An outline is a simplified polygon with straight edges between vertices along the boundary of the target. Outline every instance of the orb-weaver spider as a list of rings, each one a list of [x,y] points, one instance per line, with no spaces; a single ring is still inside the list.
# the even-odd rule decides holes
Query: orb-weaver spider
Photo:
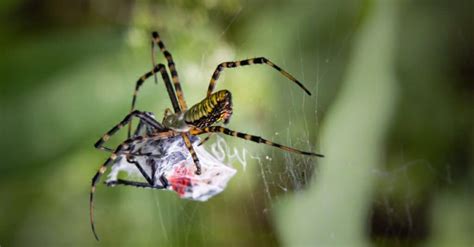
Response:
[[[152,53],[153,69],[138,79],[134,91],[130,113],[118,124],[101,137],[95,144],[96,149],[112,152],[110,156],[99,169],[92,179],[90,198],[90,222],[94,236],[98,240],[93,221],[93,200],[97,182],[107,169],[119,156],[124,155],[129,162],[137,166],[151,188],[157,188],[154,181],[144,172],[139,163],[133,160],[134,156],[145,155],[139,153],[135,153],[131,151],[136,143],[151,140],[159,140],[181,136],[192,157],[196,168],[195,175],[201,174],[201,165],[188,135],[196,136],[197,135],[219,133],[273,146],[287,151],[307,155],[325,157],[320,154],[302,151],[273,142],[260,137],[235,131],[219,126],[212,126],[220,122],[228,123],[232,114],[232,106],[231,93],[225,89],[214,93],[214,89],[221,72],[226,68],[233,68],[256,64],[266,64],[278,71],[284,76],[295,83],[309,95],[312,95],[306,87],[287,72],[264,57],[260,57],[236,61],[224,62],[219,64],[212,75],[205,99],[188,109],[184,98],[175,64],[171,54],[167,50],[158,33],[152,32]],[[136,99],[140,88],[146,80],[152,76],[157,80],[156,75],[159,71],[164,82],[174,109],[174,114],[170,109],[166,109],[162,123],[157,121],[144,112],[135,110]],[[128,124],[128,139],[122,143],[114,150],[103,145],[113,135]],[[148,131],[145,135],[135,135],[131,137],[131,122],[133,117],[139,118],[141,123],[146,125],[154,131]],[[157,45],[167,61],[173,84],[172,84],[165,65],[160,63],[156,65],[154,49]],[[117,180],[115,184],[132,185],[145,188],[146,184],[121,180]],[[167,187],[167,181],[162,181],[163,186]],[[208,135],[199,145],[208,139]],[[158,179],[163,180],[163,176]]]

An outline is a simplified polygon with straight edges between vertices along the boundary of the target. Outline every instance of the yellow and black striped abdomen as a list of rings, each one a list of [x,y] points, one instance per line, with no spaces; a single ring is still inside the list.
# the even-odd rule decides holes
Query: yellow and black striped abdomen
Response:
[[[226,90],[221,90],[207,97],[199,103],[191,107],[185,114],[184,119],[187,124],[192,125],[201,129],[210,126],[215,123],[221,121],[228,122],[232,114],[232,106],[231,93]]]

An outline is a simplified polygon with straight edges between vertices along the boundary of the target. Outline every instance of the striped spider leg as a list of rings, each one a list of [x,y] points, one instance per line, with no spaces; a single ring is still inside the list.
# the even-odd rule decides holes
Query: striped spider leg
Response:
[[[177,97],[179,102],[180,110],[175,108],[175,113],[183,112],[187,110],[187,106],[184,97],[175,63],[170,52],[166,48],[160,37],[158,32],[154,31],[152,34],[152,58],[153,66],[155,63],[154,48],[156,44],[165,57],[168,63],[168,68],[169,68],[176,94],[170,95],[169,94],[170,98]],[[193,147],[189,137],[187,133],[181,133],[181,137],[183,138],[185,145],[191,154],[191,155],[196,166],[196,174],[199,175],[201,174],[201,167],[200,162]],[[169,84],[169,80],[167,83],[165,80],[165,84]],[[166,86],[169,87],[169,85]]]
[[[264,57],[258,57],[254,58],[236,61],[224,62],[219,64],[212,75],[206,96],[210,96],[213,92],[216,84],[221,72],[226,68],[234,68],[251,65],[258,64],[265,64],[270,66],[281,73],[284,76],[295,83],[301,88],[309,95],[311,95],[310,91],[300,82],[294,77],[286,71],[281,68],[272,62],[268,59]]]
[[[179,78],[175,63],[170,52],[167,50],[158,33],[156,31],[152,33],[152,60],[154,66],[155,64],[154,53],[154,48],[156,44],[157,44],[166,59],[168,63],[168,68],[172,77],[173,84],[175,88],[176,94],[181,110],[181,111],[185,111],[187,108],[183,92],[181,87]],[[175,109],[175,112],[177,112],[177,109]]]
[[[165,127],[150,116],[150,115],[143,112],[137,111],[139,110],[135,110],[131,112],[119,123],[119,124],[115,126],[109,131],[100,138],[94,145],[94,147],[100,150],[108,151],[110,152],[114,150],[112,149],[104,146],[104,143],[108,141],[112,135],[116,133],[128,123],[130,123],[133,117],[139,118],[142,121],[152,127],[159,130],[161,129],[165,129]],[[130,138],[130,136],[127,137]]]
[[[251,135],[244,133],[235,131],[219,126],[212,126],[202,129],[194,129],[190,131],[194,135],[199,135],[209,133],[223,133],[223,134],[244,139],[246,140],[264,144],[279,148],[287,151],[300,154],[320,157],[324,157],[324,155],[316,153],[303,151],[276,143],[270,141],[258,136]]]

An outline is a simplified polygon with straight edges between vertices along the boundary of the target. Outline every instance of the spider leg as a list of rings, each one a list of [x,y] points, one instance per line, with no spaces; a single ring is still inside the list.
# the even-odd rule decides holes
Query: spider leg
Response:
[[[156,43],[165,57],[168,63],[168,67],[170,71],[177,98],[180,107],[177,107],[173,104],[175,112],[185,111],[188,108],[184,99],[184,96],[179,79],[178,73],[176,69],[176,66],[172,57],[171,53],[167,50],[158,33],[156,31],[152,33],[152,50],[154,51],[155,45]],[[201,172],[201,168],[199,160],[195,152],[191,142],[187,134],[183,133],[181,135],[184,141],[186,146],[190,153],[196,166],[196,171],[195,173],[199,175]],[[153,64],[155,64],[155,56],[153,51],[152,60]],[[166,84],[168,88],[171,83],[165,80],[165,84]],[[169,97],[173,98],[171,92]]]
[[[154,41],[152,37],[151,42],[151,53],[152,65],[153,67],[151,68],[155,68],[156,66],[155,49],[156,46]],[[154,78],[155,84],[158,84],[157,76],[158,75],[154,74]]]
[[[202,140],[198,143],[198,146],[201,146],[202,145],[206,142],[212,137],[214,133],[211,133]]]
[[[165,65],[161,64],[157,64],[153,69],[142,76],[137,80],[132,100],[131,108],[130,112],[134,112],[138,93],[140,88],[147,79],[153,75],[155,75],[159,72],[161,74],[172,104],[174,109],[176,112],[180,111],[179,103],[178,102],[173,89],[168,73],[167,73]],[[131,133],[131,127],[132,125],[130,121],[128,129],[128,138],[130,137]]]
[[[168,130],[165,128],[161,129],[157,129],[152,126],[148,125],[147,123],[140,119],[138,124],[132,136],[133,137],[135,137],[141,135],[149,135],[153,133],[154,132],[160,132]],[[148,112],[144,112],[144,114],[146,114],[151,117],[149,118],[154,118],[154,116],[152,113]]]
[[[156,31],[152,33],[152,41],[155,45],[156,43],[165,57],[168,63],[168,68],[169,68],[174,86],[181,110],[181,111],[185,111],[187,108],[186,103],[184,99],[184,95],[179,81],[179,77],[177,72],[176,67],[171,54],[166,48],[164,44],[161,40],[159,35]],[[177,111],[175,110],[175,112],[179,112]]]
[[[97,240],[99,240],[98,236],[95,230],[94,220],[93,215],[94,217],[93,204],[94,194],[96,189],[96,185],[100,180],[101,176],[105,173],[108,168],[119,156],[126,152],[124,152],[133,142],[138,141],[156,140],[165,139],[178,135],[178,133],[171,131],[160,132],[154,133],[148,136],[139,136],[132,138],[128,139],[118,146],[113,152],[110,156],[103,164],[96,173],[92,179],[89,204],[90,210],[90,221],[92,230],[94,235]]]
[[[187,135],[187,133],[182,133],[181,135],[184,141],[185,145],[188,149],[193,159],[196,169],[195,173],[196,175],[200,175],[201,173],[201,167],[200,162],[195,151],[189,138]]]
[[[131,121],[132,117],[136,117],[143,121],[143,122],[156,129],[165,129],[165,127],[154,119],[146,114],[137,110],[130,113],[118,124],[111,129],[98,140],[94,145],[96,149],[108,151],[110,152],[113,151],[112,149],[107,147],[103,146],[105,142],[107,142],[110,138],[113,135],[119,130],[125,126],[125,125]]]
[[[97,234],[95,229],[94,218],[93,204],[95,189],[96,191],[96,184],[100,179],[103,173],[104,174],[107,169],[109,165],[113,163],[113,161],[117,159],[117,152],[114,152],[104,163],[99,169],[92,179],[92,184],[91,188],[89,204],[90,210],[90,222],[93,234],[97,241],[99,241],[99,238]],[[122,145],[121,145],[116,149],[123,149]]]
[[[286,71],[281,68],[272,62],[268,59],[264,57],[253,58],[244,60],[236,61],[224,62],[218,65],[211,78],[207,93],[207,97],[211,95],[215,87],[216,83],[219,78],[221,72],[226,68],[233,68],[250,65],[257,64],[266,64],[270,66],[278,71],[284,76],[295,83],[301,88],[309,95],[311,95],[310,91],[300,82],[294,77]]]
[[[210,126],[212,127],[207,127],[201,130],[195,129],[191,131],[191,134],[196,135],[198,135],[206,133],[222,133],[227,135],[236,137],[251,141],[258,143],[261,143],[272,146],[282,149],[286,151],[297,153],[305,155],[309,155],[313,156],[324,157],[324,155],[310,152],[303,151],[276,143],[267,140],[258,136],[250,135],[248,134],[235,131],[219,126]]]

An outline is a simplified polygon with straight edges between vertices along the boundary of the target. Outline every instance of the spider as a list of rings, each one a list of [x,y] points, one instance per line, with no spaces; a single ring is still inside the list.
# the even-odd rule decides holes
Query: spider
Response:
[[[92,179],[89,204],[90,208],[90,223],[95,238],[99,240],[95,229],[93,217],[93,201],[97,183],[110,165],[119,158],[125,157],[128,162],[136,166],[147,182],[143,183],[123,180],[113,181],[110,185],[120,184],[159,189],[165,188],[169,185],[164,177],[160,176],[161,185],[156,185],[154,171],[152,177],[148,176],[139,163],[134,158],[145,154],[134,152],[136,145],[140,143],[171,138],[181,137],[192,158],[195,165],[195,175],[201,175],[201,165],[189,137],[205,134],[209,134],[199,145],[207,141],[212,134],[219,133],[243,139],[276,147],[291,152],[312,156],[325,157],[321,154],[303,151],[276,143],[272,142],[261,137],[231,130],[221,126],[213,125],[222,122],[227,125],[233,112],[231,91],[223,90],[213,92],[222,71],[226,68],[234,68],[258,64],[265,64],[280,72],[284,76],[296,84],[309,95],[312,95],[305,86],[290,74],[265,57],[259,57],[236,61],[223,62],[219,64],[212,75],[207,91],[207,96],[200,102],[188,109],[181,86],[177,70],[171,54],[166,48],[157,31],[152,33],[152,57],[153,69],[142,76],[137,80],[132,100],[130,112],[123,120],[112,128],[97,141],[94,146],[98,149],[112,153],[99,169]],[[170,98],[174,113],[168,108],[165,111],[162,124],[146,113],[135,109],[136,102],[139,90],[147,79],[154,76],[157,83],[156,73],[160,73]],[[128,125],[127,139],[114,149],[104,146],[110,137],[126,126]],[[142,135],[136,133],[131,137],[132,123],[132,118],[138,118],[141,124],[147,126],[148,131]],[[155,50],[157,46],[167,61],[167,65],[155,63]],[[168,73],[167,68],[171,75],[171,81]]]

